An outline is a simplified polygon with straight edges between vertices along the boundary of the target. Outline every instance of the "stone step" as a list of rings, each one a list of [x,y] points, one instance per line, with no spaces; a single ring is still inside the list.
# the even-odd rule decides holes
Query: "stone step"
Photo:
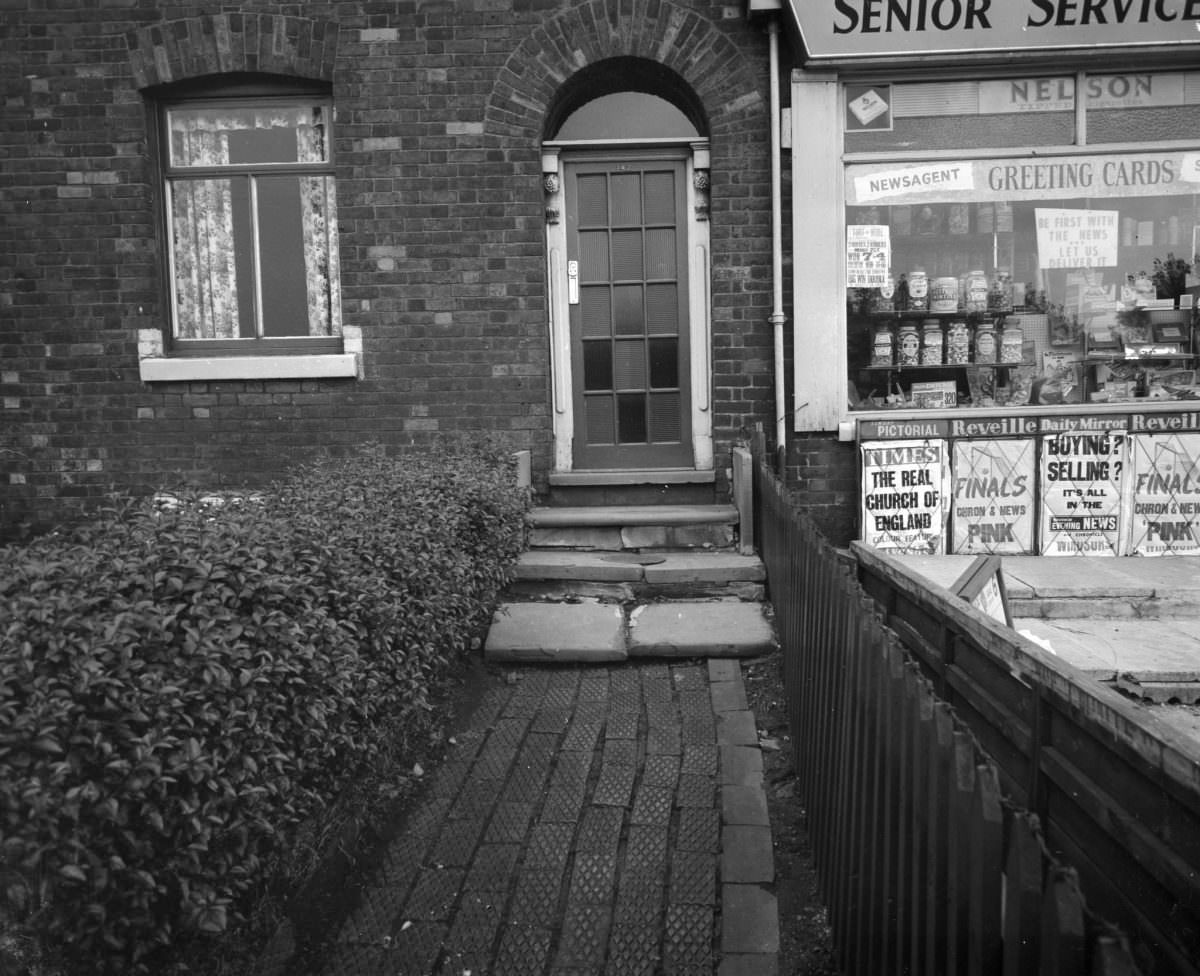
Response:
[[[535,508],[527,517],[530,545],[535,548],[594,550],[699,549],[730,549],[735,543],[739,514],[734,505],[611,505],[607,506],[564,506]]]
[[[622,602],[663,598],[671,599],[731,597],[749,601],[762,601],[765,596],[766,570],[759,556],[743,556],[730,550],[702,551],[665,551],[634,552],[626,551],[528,550],[519,557],[508,592],[511,597],[539,600],[593,597]]]
[[[502,604],[496,611],[483,648],[488,661],[531,663],[597,663],[626,660],[631,657],[753,657],[775,649],[776,639],[765,605],[734,600],[683,601],[638,604],[630,608],[596,600],[582,600],[574,602],[543,603],[527,602]]]

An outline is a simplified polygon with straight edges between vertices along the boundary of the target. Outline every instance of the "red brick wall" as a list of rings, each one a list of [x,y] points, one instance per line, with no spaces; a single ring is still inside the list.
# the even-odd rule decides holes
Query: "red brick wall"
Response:
[[[131,0],[107,4],[31,1],[5,4],[0,59],[5,101],[0,127],[0,529],[9,534],[63,522],[116,490],[142,492],[182,483],[212,488],[260,484],[280,474],[306,450],[377,439],[401,447],[440,432],[490,431],[531,452],[541,481],[550,459],[543,201],[538,150],[547,107],[562,83],[581,67],[612,56],[641,56],[665,63],[695,91],[710,123],[714,412],[717,457],[758,421],[773,430],[767,48],[763,25],[746,21],[743,4],[679,0],[488,0],[221,4],[224,16],[201,15],[202,5]],[[165,323],[156,182],[148,154],[146,85],[224,70],[264,70],[331,79],[335,103],[343,322],[363,330],[365,377],[357,380],[143,384],[138,376],[137,332]]]

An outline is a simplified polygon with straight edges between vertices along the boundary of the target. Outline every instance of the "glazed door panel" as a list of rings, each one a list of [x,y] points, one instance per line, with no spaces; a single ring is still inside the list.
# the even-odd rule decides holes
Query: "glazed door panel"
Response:
[[[682,160],[624,158],[570,163],[565,166],[567,241],[567,287],[569,303],[574,415],[573,460],[575,468],[635,468],[688,466],[692,464],[687,275],[684,164]]]

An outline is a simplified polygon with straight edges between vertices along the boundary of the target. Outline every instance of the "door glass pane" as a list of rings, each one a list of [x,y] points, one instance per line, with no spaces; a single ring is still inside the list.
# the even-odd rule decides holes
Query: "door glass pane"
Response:
[[[625,390],[644,389],[646,384],[645,345],[641,340],[615,342],[615,359],[613,370],[615,388]]]
[[[644,321],[642,297],[642,287],[638,285],[619,285],[614,287],[613,292],[615,307],[613,330],[616,335],[642,335],[644,331]]]
[[[578,206],[579,223],[584,226],[604,226],[608,220],[607,181],[604,174],[593,174],[591,175],[580,175],[577,180]]]
[[[650,340],[649,345],[650,373],[650,386],[655,389],[679,387],[678,350],[678,341],[674,338]]]
[[[642,221],[641,216],[641,183],[640,174],[614,174],[611,181],[612,204],[612,226],[640,225]]]
[[[675,207],[675,185],[674,174],[670,172],[645,173],[645,223],[650,224],[674,224],[676,220]]]
[[[622,394],[617,397],[618,427],[618,439],[620,443],[645,443],[647,439],[647,424],[645,400],[644,394]]]
[[[584,372],[584,388],[588,391],[607,390],[612,388],[612,349],[609,340],[587,341],[583,346]]]
[[[678,393],[669,393],[665,394],[652,394],[649,399],[650,403],[649,410],[650,417],[649,430],[649,439],[655,443],[679,442],[681,438],[681,429],[680,398]]]
[[[674,228],[667,229],[647,229],[646,234],[646,277],[653,279],[673,279],[676,275],[676,237]]]
[[[580,276],[581,282],[607,282],[609,278],[608,236],[605,231],[579,232]]]
[[[613,279],[618,280],[641,280],[643,276],[643,250],[642,233],[639,229],[630,231],[614,231],[612,235],[613,257]]]
[[[655,335],[676,334],[678,330],[678,318],[677,285],[673,284],[651,284],[646,287],[646,310],[647,334]]]
[[[583,286],[580,290],[580,317],[582,334],[584,338],[610,337],[611,331],[612,313],[610,288],[606,285]]]
[[[554,137],[562,140],[589,139],[682,137],[695,139],[700,133],[679,108],[660,97],[639,92],[627,91],[602,96],[587,103],[571,113]]]
[[[588,443],[598,445],[610,445],[614,443],[614,431],[612,401],[607,395],[598,397],[589,397],[585,399],[585,417]]]

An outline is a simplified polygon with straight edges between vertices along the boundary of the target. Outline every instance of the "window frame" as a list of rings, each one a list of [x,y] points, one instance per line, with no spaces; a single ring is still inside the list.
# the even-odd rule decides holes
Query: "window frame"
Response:
[[[163,289],[167,320],[162,328],[164,353],[173,358],[306,357],[342,354],[344,347],[340,300],[331,301],[330,335],[262,336],[261,304],[262,291],[257,240],[257,214],[252,213],[255,247],[252,256],[256,336],[233,338],[180,338],[176,286],[176,247],[173,222],[171,184],[200,179],[245,177],[251,184],[257,177],[286,175],[336,180],[334,137],[334,101],[329,85],[302,79],[285,79],[251,76],[231,76],[222,80],[202,79],[173,87],[170,93],[156,98],[153,107],[154,143],[157,161],[156,180],[160,196],[158,219],[163,246]],[[325,128],[325,159],[317,162],[235,163],[205,166],[181,166],[171,164],[169,113],[180,110],[211,109],[219,111],[273,107],[321,108]],[[340,276],[335,199],[333,211],[325,211],[330,233],[330,275]],[[336,300],[340,295],[340,281],[330,283]]]

